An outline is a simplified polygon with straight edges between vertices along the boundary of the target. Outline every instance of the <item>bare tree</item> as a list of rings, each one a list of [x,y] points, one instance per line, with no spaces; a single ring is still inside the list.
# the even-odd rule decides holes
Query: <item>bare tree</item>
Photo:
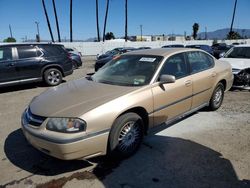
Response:
[[[50,24],[49,18],[47,12],[44,0],[42,0],[43,7],[47,22],[47,23],[51,37],[52,42],[54,42],[54,39]]]
[[[72,0],[70,0],[70,42],[73,42],[73,38],[72,29]]]
[[[96,0],[96,20],[97,34],[97,41],[100,42],[100,37],[99,24],[99,17],[98,4],[98,0]]]
[[[55,17],[57,30],[58,36],[58,41],[61,42],[60,32],[59,27],[57,14],[55,0],[52,0],[53,4],[54,13]]]
[[[108,14],[109,6],[109,0],[106,0],[106,8],[105,19],[104,23],[103,36],[103,43],[105,41],[105,37],[106,27]]]
[[[125,41],[127,42],[128,37],[127,34],[127,24],[128,20],[127,13],[128,13],[127,8],[127,0],[125,0]]]

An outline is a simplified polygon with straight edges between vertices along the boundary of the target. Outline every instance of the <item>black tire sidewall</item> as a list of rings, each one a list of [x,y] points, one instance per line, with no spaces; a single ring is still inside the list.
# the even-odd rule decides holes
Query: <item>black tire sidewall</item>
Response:
[[[113,156],[115,156],[121,158],[125,158],[130,156],[134,154],[138,149],[141,144],[143,137],[143,122],[141,117],[135,113],[127,113],[118,117],[115,121],[111,129],[109,137],[108,150],[108,154],[110,154]],[[140,141],[136,148],[132,151],[128,153],[124,153],[119,150],[117,146],[118,146],[119,142],[118,141],[119,135],[121,131],[121,130],[126,123],[130,121],[134,121],[138,123],[140,123],[141,131],[141,136]]]
[[[61,71],[55,68],[49,68],[51,69],[47,69],[44,73],[44,81],[45,81],[47,85],[51,86],[55,86],[60,84],[62,81],[62,75]],[[55,71],[59,73],[60,77],[59,76],[59,81],[56,83],[52,83],[49,81],[48,76],[51,71]]]
[[[212,96],[210,100],[210,104],[209,106],[210,110],[214,110],[212,111],[219,109],[222,104],[224,97],[224,85],[222,83],[218,83],[215,88],[213,92]],[[214,102],[214,99],[215,95],[219,88],[220,89],[222,90],[222,95],[220,101],[220,102],[217,106]]]

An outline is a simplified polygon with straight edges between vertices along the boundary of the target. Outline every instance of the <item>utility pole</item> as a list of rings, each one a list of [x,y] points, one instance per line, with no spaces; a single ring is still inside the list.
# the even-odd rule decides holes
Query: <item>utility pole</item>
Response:
[[[231,25],[230,29],[230,33],[231,33],[233,29],[233,26],[235,15],[237,3],[237,0],[235,0],[235,2],[233,14]]]
[[[56,9],[55,0],[52,0],[54,12],[56,23],[57,30],[58,36],[58,41],[61,42],[60,32],[59,27],[58,19]]]
[[[9,29],[11,38],[13,38],[11,26],[9,23]]]
[[[40,42],[40,38],[39,27],[39,22],[35,21],[35,23],[37,27],[37,42]]]
[[[143,25],[140,25],[140,29],[141,37],[141,42],[143,38],[142,37],[142,31]]]
[[[127,42],[128,37],[127,33],[127,29],[128,17],[128,13],[127,9],[128,7],[127,0],[125,0],[125,41]]]
[[[44,0],[42,0],[43,7],[47,22],[47,23],[51,37],[52,42],[54,42],[54,39],[50,24],[49,18],[47,12]]]

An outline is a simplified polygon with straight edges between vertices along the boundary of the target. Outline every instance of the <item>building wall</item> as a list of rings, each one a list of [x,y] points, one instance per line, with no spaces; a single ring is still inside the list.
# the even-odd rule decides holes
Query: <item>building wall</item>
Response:
[[[109,50],[112,50],[113,48],[122,47],[133,47],[137,48],[140,47],[144,47],[159,48],[165,45],[174,44],[182,44],[186,45],[197,44],[203,44],[212,45],[213,41],[214,40],[192,40],[188,41],[182,40],[178,40],[174,41],[154,41],[148,42],[144,41],[136,42],[75,42],[69,43],[71,42],[60,43],[62,44],[66,47],[73,48],[77,50],[83,54],[84,55],[95,55],[104,53]],[[238,42],[240,43],[242,42],[246,44],[250,44],[250,39],[242,39],[238,40],[219,40],[216,42],[223,42],[230,45],[234,42]],[[7,44],[5,43],[0,43],[0,45]]]
[[[103,42],[75,42],[71,43],[69,42],[65,43],[61,43],[67,47],[69,47],[74,48],[79,51],[84,55],[95,55],[104,53],[107,51],[117,47],[133,47],[137,48],[140,47],[144,47],[159,48],[165,45],[174,44],[182,44],[186,45],[197,44],[203,44],[212,45],[213,41],[214,40],[193,40],[189,41],[181,40],[177,40],[175,41],[162,41],[140,42]],[[219,40],[216,42],[223,42],[229,45],[233,43],[233,42],[237,42],[241,43],[242,42],[246,44],[250,44],[250,39],[243,39],[241,40]]]

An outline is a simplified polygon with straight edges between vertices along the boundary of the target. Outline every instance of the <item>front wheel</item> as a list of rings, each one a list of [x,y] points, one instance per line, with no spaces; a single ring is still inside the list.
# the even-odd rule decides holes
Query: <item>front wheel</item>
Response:
[[[136,152],[140,146],[143,138],[143,122],[141,117],[135,113],[126,113],[117,118],[113,126],[112,127],[109,138],[109,145],[108,143],[109,149],[109,153],[111,153],[113,157],[114,155],[121,158],[125,158],[130,156]]]
[[[223,101],[224,95],[224,85],[222,83],[218,83],[217,86],[216,86],[214,91],[210,100],[209,107],[210,110],[213,111],[217,110],[221,105]]]
[[[47,69],[44,73],[44,80],[46,83],[47,84],[50,86],[54,86],[59,85],[62,81],[62,75],[61,71],[55,68],[49,68],[51,69]]]

